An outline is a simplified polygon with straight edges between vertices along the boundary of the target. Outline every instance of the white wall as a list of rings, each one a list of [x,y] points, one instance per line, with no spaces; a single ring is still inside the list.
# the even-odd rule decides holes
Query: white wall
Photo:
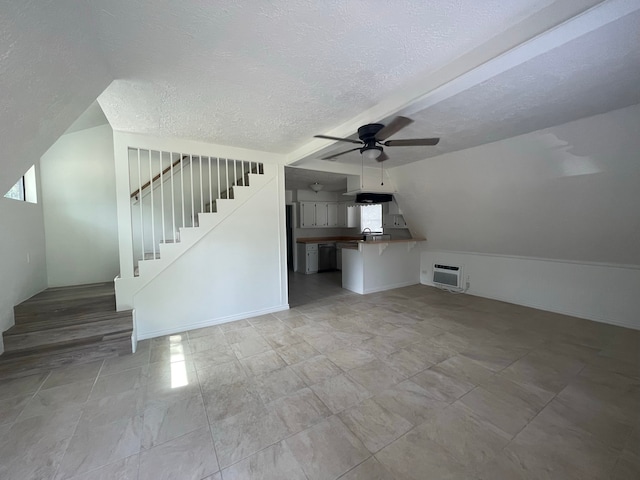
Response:
[[[42,205],[8,199],[0,195],[0,332],[7,330],[14,324],[13,307],[47,287],[43,217]],[[0,339],[0,353],[4,350]]]
[[[431,249],[632,265],[640,265],[640,213],[640,104],[501,141],[436,157],[393,169],[398,188],[397,200],[412,231],[427,238]]]
[[[252,197],[136,294],[133,301],[136,312],[137,338],[143,339],[288,308],[287,302],[285,241],[284,234],[284,167],[277,167],[280,172]]]
[[[42,199],[46,240],[48,286],[61,286],[112,281],[119,271],[114,159],[112,130],[109,124],[63,135],[41,158]]]
[[[432,268],[434,263],[443,263],[463,267],[463,287],[468,276],[470,284],[469,294],[481,296],[592,320],[640,329],[640,301],[638,297],[640,290],[640,267],[629,267],[601,264],[572,262],[520,257],[448,252],[424,251],[421,257],[421,283],[432,285]]]
[[[391,170],[398,187],[397,201],[414,235],[426,236],[428,250],[432,252],[461,252],[473,270],[471,293],[608,322],[640,326],[640,304],[633,292],[638,292],[640,269],[640,213],[640,104],[498,142],[444,155]],[[422,255],[422,271],[431,268],[434,253]]]

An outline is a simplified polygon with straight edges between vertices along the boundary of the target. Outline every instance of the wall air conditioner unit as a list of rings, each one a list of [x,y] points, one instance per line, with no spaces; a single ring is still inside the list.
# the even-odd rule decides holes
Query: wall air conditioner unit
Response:
[[[461,289],[462,267],[439,264],[434,264],[433,269],[433,283],[438,286],[441,286],[446,288]]]

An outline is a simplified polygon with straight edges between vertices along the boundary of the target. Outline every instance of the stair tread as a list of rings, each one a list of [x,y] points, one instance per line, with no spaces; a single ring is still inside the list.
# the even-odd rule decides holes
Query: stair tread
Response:
[[[30,305],[38,305],[45,304],[49,302],[66,301],[70,301],[76,299],[82,299],[100,297],[114,295],[115,291],[113,283],[97,283],[97,284],[70,286],[66,287],[54,287],[48,288],[41,292],[31,297],[17,306]]]
[[[46,290],[14,307],[14,314],[16,318],[44,312],[48,312],[53,315],[67,311],[71,311],[75,309],[85,311],[111,309],[115,309],[115,292],[105,293],[97,295],[86,295],[72,296],[65,292],[57,296],[53,293]]]
[[[62,321],[49,322],[45,321],[39,322],[33,322],[22,324],[16,324],[3,333],[4,337],[11,336],[30,334],[41,332],[64,331],[69,331],[81,329],[101,328],[106,325],[122,321],[127,321],[131,322],[132,316],[131,310],[121,312],[111,312],[113,313],[104,312],[100,317],[96,314],[86,317],[77,317],[68,322]]]
[[[131,315],[131,310],[118,312],[112,311],[105,311],[88,313],[84,314],[80,313],[76,313],[64,315],[52,315],[42,314],[37,316],[33,315],[28,318],[16,319],[15,325],[5,332],[25,331],[33,331],[42,330],[102,321],[121,318]]]
[[[30,354],[7,353],[0,355],[0,380],[19,377],[49,371],[53,369],[65,366],[92,362],[125,354],[131,353],[131,337],[123,337],[87,344],[81,346],[75,345],[57,349],[55,351],[37,352]]]
[[[29,349],[48,348],[52,348],[57,345],[77,343],[81,343],[110,335],[119,334],[125,332],[131,333],[133,329],[132,324],[130,319],[121,319],[117,321],[100,322],[99,324],[90,324],[31,332],[21,334],[9,335],[4,336],[4,342],[5,352],[14,352]]]
[[[133,331],[132,310],[116,312],[115,294],[113,282],[96,284],[49,288],[14,307],[15,325],[3,333],[5,351],[0,357],[0,378],[41,369],[48,369],[72,363],[80,363],[131,351],[131,335]]]

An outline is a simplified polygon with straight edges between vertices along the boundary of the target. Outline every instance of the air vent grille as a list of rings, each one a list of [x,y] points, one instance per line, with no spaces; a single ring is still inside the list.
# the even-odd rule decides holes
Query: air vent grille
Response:
[[[460,288],[461,286],[460,279],[461,281],[461,267],[441,264],[434,264],[433,273],[433,284],[440,285],[452,288]]]

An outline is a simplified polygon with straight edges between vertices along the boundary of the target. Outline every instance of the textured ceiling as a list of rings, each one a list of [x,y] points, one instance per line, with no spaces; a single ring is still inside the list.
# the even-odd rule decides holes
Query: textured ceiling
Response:
[[[307,143],[313,134],[323,132],[374,106],[412,79],[432,73],[508,28],[555,2],[551,0],[419,1],[322,1],[298,0],[201,2],[193,0],[179,2],[157,1],[102,0],[95,3],[99,38],[117,79],[98,100],[114,129],[163,136],[185,137],[215,143],[283,153],[287,153]]]
[[[323,172],[297,168],[285,167],[285,188],[288,190],[308,190],[310,185],[316,182],[323,185],[323,191],[336,192],[347,192],[347,175],[328,172]]]
[[[35,164],[45,152],[83,112],[109,84],[112,80],[94,34],[93,13],[84,2],[73,0],[58,0],[54,2],[16,1],[5,1],[0,3],[0,140],[4,152],[0,161],[0,191],[6,192],[31,165]]]
[[[216,2],[152,0],[133,2],[126,0],[62,0],[55,2],[4,2],[0,7],[1,46],[0,53],[0,141],[5,148],[1,183],[10,186],[97,98],[114,130],[190,139],[284,154],[299,167],[343,146],[311,139],[318,132],[347,136],[363,123],[386,120],[397,113],[408,113],[417,121],[397,137],[441,135],[441,145],[426,149],[393,149],[388,168],[640,102],[638,3],[627,0],[519,0],[337,1],[288,0],[258,1],[225,0]],[[539,39],[541,34],[551,36],[536,53],[509,68],[491,70],[485,77],[423,106],[421,100],[482,68]],[[600,26],[575,33],[572,25],[589,16],[609,18]],[[358,154],[339,158],[345,168],[360,162]],[[322,162],[330,169],[340,171],[338,163]]]
[[[398,166],[446,153],[492,142],[635,104],[640,102],[640,10],[608,25],[565,44],[428,108],[411,115],[415,122],[392,138],[403,138],[440,136],[442,141],[435,147],[399,147],[385,149],[390,158],[386,163],[387,167]],[[352,148],[348,143],[334,145],[320,152],[317,158]],[[360,165],[362,159],[358,151],[339,157],[340,162]]]

